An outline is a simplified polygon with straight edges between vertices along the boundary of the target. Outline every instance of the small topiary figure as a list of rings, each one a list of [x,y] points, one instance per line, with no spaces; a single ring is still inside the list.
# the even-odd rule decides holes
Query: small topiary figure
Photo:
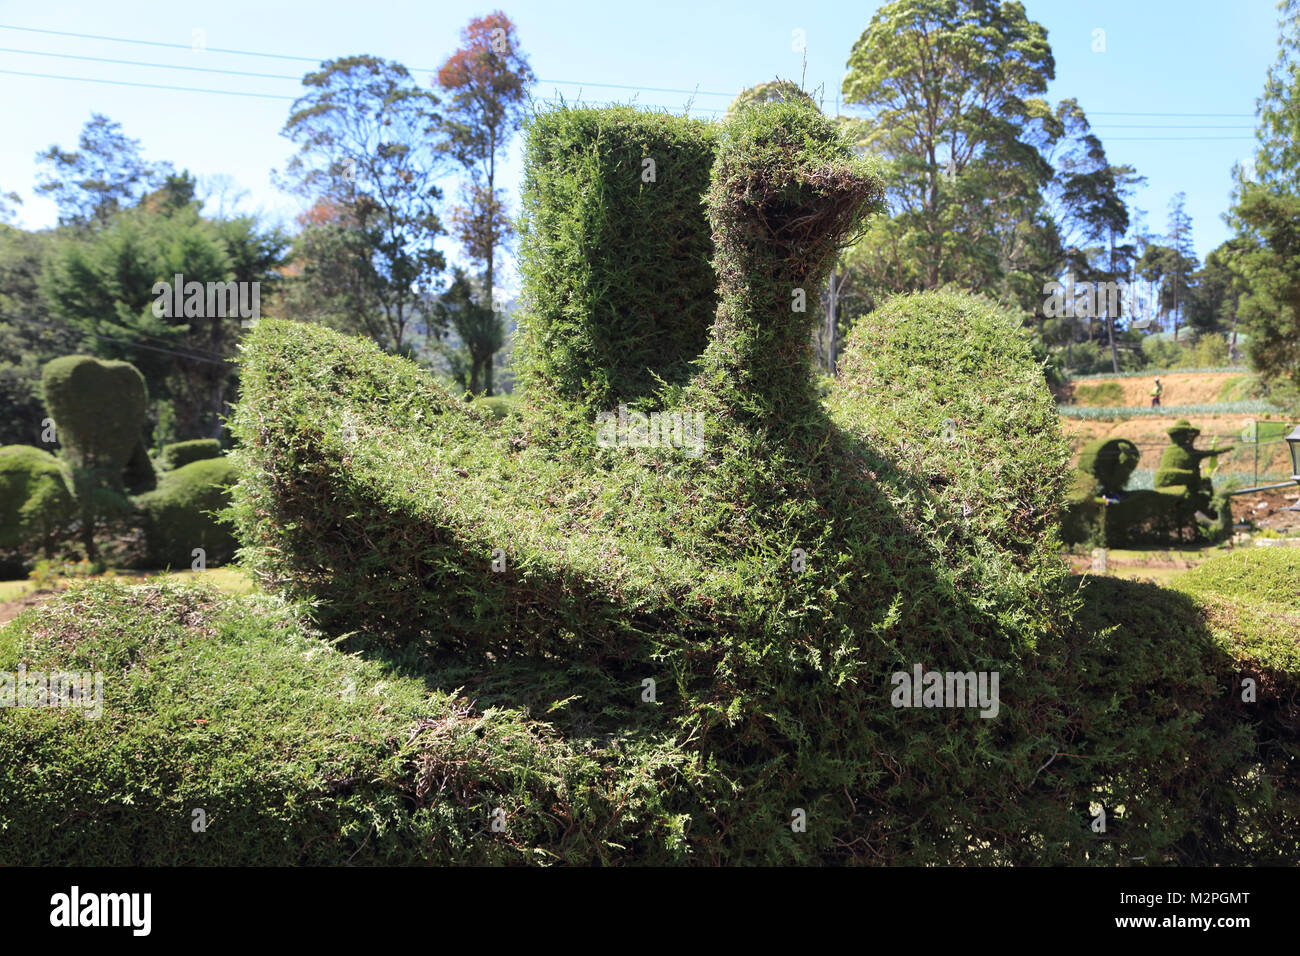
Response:
[[[1163,452],[1159,467],[1153,479],[1153,487],[1169,493],[1182,494],[1190,499],[1197,510],[1209,510],[1214,488],[1210,479],[1201,477],[1199,461],[1208,458],[1212,458],[1224,453],[1229,449],[1199,450],[1194,448],[1194,443],[1200,432],[1185,419],[1181,419],[1167,431],[1173,444]]]
[[[1095,478],[1103,495],[1116,499],[1121,496],[1127,483],[1140,459],[1140,451],[1134,443],[1124,438],[1101,439],[1088,444],[1081,452],[1078,469]]]

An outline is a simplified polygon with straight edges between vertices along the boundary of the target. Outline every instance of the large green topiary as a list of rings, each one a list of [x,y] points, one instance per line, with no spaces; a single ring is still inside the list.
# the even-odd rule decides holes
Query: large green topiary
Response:
[[[691,378],[639,396],[656,411],[656,441],[632,408],[598,420],[590,404],[624,396],[608,374],[591,374],[591,395],[558,371],[610,368],[588,348],[600,307],[575,301],[568,319],[545,327],[562,361],[539,372],[515,415],[498,419],[461,403],[409,362],[315,326],[264,320],[247,340],[234,431],[246,466],[234,507],[252,568],[267,587],[308,602],[320,624],[355,647],[391,652],[436,686],[472,686],[479,700],[546,715],[555,733],[623,766],[634,761],[662,800],[618,861],[961,863],[1234,861],[1258,832],[1276,833],[1250,714],[1227,710],[1220,681],[1234,663],[1208,635],[1191,599],[1158,603],[1139,588],[1070,588],[1055,526],[1069,457],[1040,368],[1014,317],[975,297],[936,293],[895,298],[852,330],[837,383],[823,403],[812,383],[808,316],[792,305],[819,285],[836,245],[879,200],[881,183],[815,111],[787,102],[743,111],[723,132],[707,195],[719,289],[717,316]],[[997,712],[899,705],[895,678],[917,668],[1001,678]],[[528,259],[558,261],[551,237],[584,269],[570,226],[589,214],[620,237],[596,190],[581,201],[564,190],[535,194],[528,215],[565,228],[535,229]],[[1099,841],[1090,828],[1094,802],[1111,809],[1112,836]],[[1119,597],[1148,609],[1130,633]],[[1244,834],[1222,832],[1227,817],[1254,820]],[[533,148],[545,156],[547,132],[534,129]]]
[[[16,445],[0,448],[0,549],[17,551],[25,560],[41,554],[53,558],[55,543],[69,528],[76,515],[76,508],[57,459],[49,453],[35,447]]]
[[[620,401],[645,396],[656,387],[656,375],[678,382],[688,375],[687,363],[702,351],[716,302],[716,280],[709,265],[711,246],[702,201],[713,163],[717,128],[708,122],[630,108],[560,108],[541,112],[530,124],[526,141],[521,261],[525,307],[519,323],[518,372],[522,387],[547,390],[588,410],[614,408]]]
[[[230,489],[239,477],[236,465],[228,458],[199,460],[165,473],[157,489],[135,499],[145,537],[146,552],[142,564],[147,567],[191,567],[194,560],[193,549],[203,549],[207,567],[231,561],[237,546],[231,530],[213,515],[229,507]]]
[[[1086,445],[1081,452],[1078,468],[1096,478],[1102,493],[1110,497],[1119,497],[1140,460],[1140,450],[1131,441],[1121,438],[1099,439]]]
[[[215,439],[197,439],[165,445],[162,449],[159,457],[163,467],[170,470],[180,468],[195,461],[217,458],[222,455],[221,443]]]

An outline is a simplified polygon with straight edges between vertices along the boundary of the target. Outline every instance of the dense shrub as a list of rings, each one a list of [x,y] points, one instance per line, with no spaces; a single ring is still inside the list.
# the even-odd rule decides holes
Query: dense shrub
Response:
[[[171,470],[180,468],[195,461],[217,458],[222,455],[221,443],[215,439],[198,439],[166,445],[161,449],[160,459],[162,466],[166,469]]]
[[[1104,523],[1106,503],[1100,496],[1101,490],[1095,477],[1076,468],[1067,488],[1061,512],[1061,539],[1067,545],[1104,543]]]
[[[431,690],[421,678],[338,651],[300,629],[284,607],[262,596],[233,600],[193,586],[94,583],[66,592],[0,632],[0,671],[102,671],[104,712],[95,720],[68,708],[0,708],[0,826],[0,865],[360,865],[377,864],[600,863],[636,854],[658,863],[682,859],[681,823],[663,812],[660,787],[685,759],[662,744],[628,734],[606,741],[570,740],[518,709],[476,705],[451,686]],[[206,811],[206,831],[193,831],[195,808]],[[492,830],[496,810],[503,811],[504,832]]]
[[[515,400],[509,396],[490,396],[475,399],[473,404],[478,408],[488,412],[498,418],[502,418],[515,412]]]
[[[551,380],[503,419],[459,401],[406,361],[317,327],[263,320],[248,339],[234,430],[246,465],[234,506],[252,567],[268,586],[310,603],[327,636],[388,660],[374,663],[301,638],[281,606],[262,598],[223,605],[194,591],[85,589],[0,634],[0,662],[103,668],[117,683],[103,724],[45,710],[0,717],[0,790],[0,829],[31,835],[41,862],[592,862],[1129,863],[1298,862],[1294,775],[1294,613],[1275,621],[1234,613],[1231,596],[1096,580],[1079,591],[1061,564],[1056,526],[1069,460],[1039,364],[1011,318],[978,298],[936,293],[894,298],[849,333],[839,380],[825,396],[812,384],[809,316],[790,309],[792,290],[818,288],[837,243],[880,199],[880,181],[816,112],[791,103],[745,110],[724,131],[707,198],[720,286],[718,314],[692,378],[644,396],[658,408],[703,422],[699,443],[600,442],[585,399],[569,402]],[[999,712],[893,705],[893,675],[914,669],[1000,674]],[[230,824],[195,839],[186,815],[193,806],[215,806]],[[1254,708],[1237,697],[1243,671],[1271,681]],[[83,813],[108,823],[88,839],[64,822]],[[581,323],[551,330],[574,351],[590,330]],[[504,835],[487,825],[496,806],[508,812]],[[1107,833],[1089,829],[1104,807]],[[24,853],[0,844],[0,863]]]
[[[518,375],[525,388],[544,388],[588,409],[608,409],[653,391],[657,376],[680,383],[688,374],[687,363],[702,351],[716,304],[716,279],[709,264],[711,242],[702,199],[713,163],[718,128],[709,122],[621,107],[601,109],[560,107],[537,114],[527,132],[523,194],[524,217],[520,235],[524,307],[519,330]]]
[[[35,447],[16,445],[0,448],[0,552],[13,552],[14,559],[5,559],[5,565],[22,565],[39,556],[53,557],[55,545],[68,531],[76,515],[76,509],[57,459],[49,453]]]
[[[1258,601],[1300,608],[1300,549],[1280,548],[1240,548],[1206,562],[1180,576],[1176,585],[1181,589],[1197,592],[1210,592],[1232,598]],[[1296,651],[1300,654],[1300,644],[1295,644]]]
[[[131,509],[126,494],[126,470],[134,462],[129,482],[134,488],[145,489],[153,483],[152,468],[143,447],[142,429],[145,422],[147,398],[144,378],[135,367],[126,362],[102,361],[86,355],[72,355],[49,361],[42,370],[42,388],[45,405],[55,422],[62,451],[67,460],[71,492],[78,505],[81,543],[88,561],[98,560],[97,530],[125,519]]]
[[[672,448],[595,448],[592,427],[572,431],[552,407],[527,405],[514,425],[479,419],[404,362],[320,329],[263,321],[245,352],[244,397],[232,425],[251,467],[237,494],[241,528],[263,581],[320,603],[320,620],[333,631],[361,631],[441,661],[527,661],[545,675],[549,653],[576,669],[539,708],[579,694],[582,720],[605,729],[639,726],[686,742],[710,772],[694,785],[666,792],[672,811],[690,818],[689,847],[699,861],[989,861],[1033,856],[1034,847],[1001,835],[1048,831],[1085,845],[1088,820],[1046,804],[1033,779],[1060,714],[1033,663],[1034,647],[1056,628],[1057,605],[1068,600],[1053,525],[1067,454],[1042,377],[1027,346],[992,308],[957,296],[906,299],[879,316],[846,351],[846,394],[827,416],[812,391],[806,315],[790,311],[792,288],[816,288],[838,235],[879,198],[879,182],[814,114],[787,105],[750,111],[724,147],[709,196],[723,289],[718,321],[692,384],[663,393],[663,407],[703,416],[706,440],[699,458]],[[1002,672],[1004,720],[890,706],[889,675],[916,665]],[[638,697],[645,677],[657,681],[657,707],[645,707]],[[808,811],[807,839],[788,828],[795,808]],[[536,675],[515,694],[539,698]],[[496,547],[508,562],[499,574],[490,570]]]
[[[230,489],[238,478],[237,466],[227,458],[198,460],[165,473],[157,489],[135,499],[145,540],[144,567],[189,567],[193,561],[193,549],[203,548],[208,566],[220,564],[233,559],[236,544],[232,531],[215,516],[230,505]]]

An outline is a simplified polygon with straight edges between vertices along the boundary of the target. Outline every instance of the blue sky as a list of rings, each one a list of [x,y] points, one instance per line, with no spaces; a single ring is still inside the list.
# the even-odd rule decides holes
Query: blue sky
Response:
[[[878,3],[812,2],[557,2],[471,3],[453,0],[282,3],[273,1],[69,3],[0,0],[0,100],[4,105],[3,142],[0,146],[0,192],[17,191],[24,199],[19,223],[32,229],[55,222],[54,204],[35,196],[35,154],[53,144],[73,149],[81,126],[95,110],[119,121],[151,160],[168,160],[202,179],[224,174],[248,194],[241,208],[289,225],[301,206],[271,184],[271,170],[283,167],[293,147],[279,134],[302,75],[318,59],[363,53],[399,60],[424,80],[453,50],[468,19],[500,7],[514,20],[539,82],[534,95],[601,102],[614,99],[681,110],[691,91],[696,114],[717,116],[740,88],[777,77],[799,79],[802,65],[794,31],[802,31],[807,50],[806,89],[825,88],[827,113],[834,111],[849,51]],[[1231,166],[1253,153],[1253,112],[1276,47],[1276,11],[1272,0],[1077,2],[1026,0],[1027,13],[1047,28],[1057,64],[1050,99],[1078,98],[1115,162],[1132,164],[1149,182],[1134,198],[1153,232],[1164,232],[1169,198],[1183,190],[1193,222],[1195,248],[1201,257],[1229,235],[1220,217],[1228,205]],[[512,191],[521,176],[517,142],[504,172]],[[30,29],[149,41],[152,45],[41,33]],[[299,60],[221,53],[218,48],[304,58]],[[93,78],[97,83],[21,75],[16,73]],[[243,71],[289,78],[241,76],[200,70]],[[1104,30],[1105,52],[1095,52],[1097,30]],[[259,96],[227,95],[192,90],[225,90]],[[190,68],[162,70],[142,63]]]

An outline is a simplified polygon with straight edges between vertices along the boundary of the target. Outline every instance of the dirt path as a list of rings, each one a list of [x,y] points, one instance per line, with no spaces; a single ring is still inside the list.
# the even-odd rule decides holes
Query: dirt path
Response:
[[[43,590],[30,592],[8,602],[0,603],[0,627],[16,617],[23,611],[30,607],[38,605],[54,596],[57,592],[53,590]]]

